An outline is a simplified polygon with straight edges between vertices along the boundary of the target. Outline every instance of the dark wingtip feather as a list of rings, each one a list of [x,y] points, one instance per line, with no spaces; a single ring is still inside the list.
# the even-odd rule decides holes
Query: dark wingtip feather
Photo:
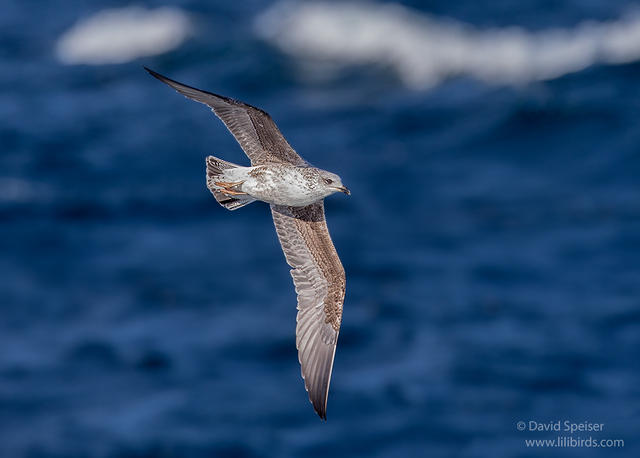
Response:
[[[208,95],[224,101],[225,102],[234,105],[247,107],[255,110],[261,113],[267,118],[271,119],[270,115],[262,109],[241,101],[215,93],[190,86],[167,77],[152,70],[145,66],[142,67],[151,75],[157,79],[173,88],[175,90],[181,93],[186,97],[201,103],[209,104],[205,101],[196,99],[193,94],[190,95],[185,93],[185,90],[190,91],[195,91],[199,93]]]
[[[157,77],[159,74],[156,72],[145,66],[143,66],[144,70],[145,70],[150,74],[155,77]]]
[[[142,67],[150,74],[150,75],[163,82],[167,84],[171,83],[175,83],[181,85],[183,84],[178,82],[171,79],[152,70],[145,66]]]
[[[314,403],[312,401],[312,403],[314,410],[321,420],[325,421],[327,420],[326,413],[326,408],[323,408],[323,406],[318,406]]]
[[[314,410],[321,419],[321,420],[326,421],[327,417],[326,416],[326,404],[323,400],[319,399],[310,399],[311,402],[314,409]]]

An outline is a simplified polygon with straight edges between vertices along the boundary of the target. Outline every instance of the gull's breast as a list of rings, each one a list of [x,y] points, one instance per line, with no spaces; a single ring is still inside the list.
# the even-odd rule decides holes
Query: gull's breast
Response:
[[[272,204],[292,206],[305,206],[317,201],[324,196],[319,195],[316,189],[315,182],[309,171],[299,167],[278,164],[276,165],[266,165],[251,167],[241,188],[245,192],[255,198]]]

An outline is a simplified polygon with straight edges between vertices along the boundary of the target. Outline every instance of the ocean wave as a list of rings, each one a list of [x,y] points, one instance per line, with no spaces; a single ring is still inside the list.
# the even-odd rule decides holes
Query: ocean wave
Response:
[[[56,45],[56,55],[61,62],[67,64],[88,64],[92,65],[124,63],[142,57],[164,53],[178,47],[189,35],[191,29],[189,17],[182,10],[167,7],[152,9],[137,7],[126,7],[117,9],[106,9],[78,22],[60,37]]]
[[[11,203],[28,203],[33,201],[40,195],[47,195],[42,186],[39,186],[27,180],[9,177],[0,177],[0,204]]]
[[[406,85],[413,88],[428,88],[452,76],[467,75],[492,84],[517,85],[533,81],[552,79],[599,63],[618,64],[640,60],[640,14],[630,14],[616,21],[604,22],[587,21],[572,28],[559,28],[533,32],[517,27],[498,28],[482,30],[459,22],[437,18],[395,4],[314,2],[306,3],[283,1],[276,4],[256,18],[255,29],[257,34],[283,51],[306,63],[327,69],[354,64],[379,64],[392,68]]]

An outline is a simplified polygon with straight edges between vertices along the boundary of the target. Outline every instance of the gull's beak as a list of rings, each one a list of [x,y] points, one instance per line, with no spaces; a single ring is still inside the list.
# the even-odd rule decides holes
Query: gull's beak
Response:
[[[349,189],[344,186],[339,186],[341,187],[335,187],[334,189],[338,190],[338,191],[342,192],[347,195],[350,195],[350,193]]]

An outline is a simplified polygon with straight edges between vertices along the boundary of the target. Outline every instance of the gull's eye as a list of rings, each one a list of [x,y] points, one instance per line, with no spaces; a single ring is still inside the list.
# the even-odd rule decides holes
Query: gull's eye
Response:
[[[333,180],[331,179],[325,178],[324,181],[327,185],[331,185],[333,182]]]

